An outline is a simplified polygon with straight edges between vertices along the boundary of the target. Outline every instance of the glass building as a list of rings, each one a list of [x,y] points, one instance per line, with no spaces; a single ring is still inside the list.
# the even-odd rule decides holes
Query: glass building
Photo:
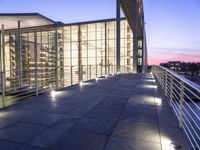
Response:
[[[143,25],[144,23],[142,4],[139,0],[137,3],[138,17],[137,30],[133,29],[134,23],[130,21],[129,17],[121,18],[119,13],[121,4],[126,16],[126,7],[121,1],[117,0],[117,18],[78,23],[66,24],[59,22],[55,22],[37,13],[17,14],[0,14],[1,34],[0,44],[1,50],[1,60],[0,64],[1,70],[1,80],[2,106],[6,105],[7,99],[13,99],[15,100],[19,98],[41,93],[53,89],[58,89],[106,75],[112,75],[121,72],[125,73],[132,72],[144,72],[147,64],[146,45],[145,33]],[[137,31],[138,36],[134,36],[134,31]]]

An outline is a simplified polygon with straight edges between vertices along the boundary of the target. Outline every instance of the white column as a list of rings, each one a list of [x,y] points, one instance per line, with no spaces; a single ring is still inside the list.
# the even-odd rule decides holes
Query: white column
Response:
[[[120,72],[120,0],[117,0],[116,3],[116,20],[117,18],[116,23],[116,50],[117,50],[116,54],[116,58],[117,72]]]
[[[133,24],[133,73],[137,73],[138,57],[138,16],[139,18],[138,14],[139,16],[138,11],[138,4],[137,0],[134,0],[133,2],[134,6],[133,19],[134,17]]]
[[[1,50],[1,63],[0,61],[1,65],[1,89],[2,95],[1,93],[2,97],[2,103],[4,108],[5,106],[5,89],[6,85],[4,84],[6,84],[5,79],[5,50],[4,35],[4,25],[2,25],[1,36],[0,41],[1,45],[0,43],[1,48],[0,46]]]
[[[22,52],[21,37],[21,22],[19,19],[18,21],[17,36],[17,73],[19,80],[19,87],[22,87]]]

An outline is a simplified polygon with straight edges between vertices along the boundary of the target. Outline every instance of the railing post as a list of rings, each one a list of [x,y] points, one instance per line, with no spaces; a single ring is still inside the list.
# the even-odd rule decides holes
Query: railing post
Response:
[[[174,76],[170,75],[170,105],[172,108],[173,100],[173,83],[174,85],[173,81],[173,77]]]
[[[78,67],[79,69],[78,68],[79,72],[79,83],[82,82],[83,82],[83,66],[82,65]]]
[[[110,74],[114,74],[113,67],[113,65],[111,65],[111,71],[112,73]]]
[[[167,85],[168,79],[168,77],[167,72],[163,72],[166,73],[164,75],[165,81],[164,88],[166,97],[167,95],[167,91],[168,85],[167,87],[168,83]]]
[[[36,96],[38,96],[38,69],[35,69],[35,82],[36,92]]]
[[[164,86],[165,80],[164,75],[164,71],[162,69],[161,73],[162,79],[162,85],[161,85],[163,90],[164,90]]]
[[[179,127],[182,128],[183,128],[183,124],[184,114],[184,83],[185,82],[181,81],[180,90],[180,114]]]
[[[71,76],[70,74],[71,80],[71,85],[73,85],[73,66],[71,66],[70,69],[71,69],[70,72]]]
[[[5,106],[5,72],[1,71],[1,86],[2,98],[2,102],[4,108]]]
[[[161,86],[161,72],[159,68],[156,69],[158,70],[156,70],[158,75],[158,79]]]
[[[89,67],[90,77],[90,81],[91,79],[91,64]]]
[[[81,81],[83,82],[83,70],[84,66],[82,64],[80,69],[81,71],[81,75],[80,73],[81,77]]]
[[[96,64],[96,78],[98,75],[98,68]]]
[[[162,88],[163,88],[162,83],[163,83],[162,78],[162,70],[159,70],[160,83],[161,87]]]
[[[102,76],[102,64],[101,66],[101,78]]]
[[[110,73],[110,64],[108,64],[108,76]]]
[[[56,66],[56,73],[55,77],[56,81],[56,89],[60,88],[59,87],[59,80],[60,72],[59,70],[58,72],[59,68],[60,67]],[[56,61],[58,61],[57,59]]]

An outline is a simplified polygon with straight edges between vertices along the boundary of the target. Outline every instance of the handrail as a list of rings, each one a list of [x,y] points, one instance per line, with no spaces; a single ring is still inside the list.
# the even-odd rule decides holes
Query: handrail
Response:
[[[173,75],[177,78],[181,80],[185,83],[193,88],[199,92],[200,92],[200,85],[197,84],[193,82],[178,74],[162,66],[159,66],[159,67]]]
[[[152,66],[152,71],[155,76],[160,84],[162,89],[163,89],[165,94],[168,98],[170,102],[170,106],[172,107],[175,114],[179,122],[179,127],[182,128],[188,140],[188,144],[190,148],[196,150],[196,149],[200,149],[200,100],[200,86],[197,84],[170,70],[164,67],[160,66]]]

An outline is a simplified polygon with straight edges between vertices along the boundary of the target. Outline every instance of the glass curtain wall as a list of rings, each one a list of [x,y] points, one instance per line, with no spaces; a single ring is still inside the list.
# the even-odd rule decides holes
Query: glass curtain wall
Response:
[[[65,85],[75,84],[81,81],[84,81],[107,74],[111,74],[116,72],[116,21],[109,21],[107,22],[101,22],[86,24],[81,24],[69,26],[65,26],[64,29],[64,72],[68,72],[69,76],[65,81]],[[125,71],[131,71],[132,67],[132,33],[130,28],[126,20],[122,20],[121,23],[121,65],[130,68]],[[73,84],[70,80],[73,78]],[[81,71],[81,76],[79,75]]]
[[[101,22],[86,24],[68,25],[60,27],[53,27],[34,29],[23,29],[20,34],[21,46],[21,58],[18,55],[18,35],[17,31],[11,31],[6,33],[5,40],[5,55],[6,81],[6,86],[15,88],[23,87],[27,85],[35,86],[35,77],[37,74],[37,84],[41,85],[41,87],[59,88],[71,85],[76,84],[82,81],[86,81],[107,74],[112,74],[116,72],[116,21],[104,21],[106,22]],[[121,55],[120,64],[126,67],[128,72],[132,70],[132,32],[126,20],[121,20]],[[142,61],[142,51],[140,48],[137,55],[141,56],[137,60],[140,65]],[[23,81],[18,81],[21,73]],[[18,59],[21,59],[21,68],[20,67]],[[139,40],[139,45],[141,48],[141,43]]]
[[[125,66],[125,70],[123,71],[127,72],[131,72],[132,71],[133,61],[133,37],[131,27],[130,29],[129,25],[126,20],[122,20],[124,21],[121,21],[121,45],[120,60],[120,64],[123,66]]]
[[[17,30],[10,30],[6,31],[5,40],[5,75],[6,87],[5,86],[6,96],[27,95],[20,93],[37,94],[52,89],[56,89],[65,87],[105,75],[116,73],[116,20],[105,21],[70,25],[50,26],[34,28],[29,28],[21,29],[19,34]],[[121,66],[124,66],[122,70],[124,72],[132,72],[132,67],[133,57],[132,32],[126,20],[121,20],[121,56],[120,60]],[[138,62],[139,66],[142,62],[142,44],[139,40]]]

